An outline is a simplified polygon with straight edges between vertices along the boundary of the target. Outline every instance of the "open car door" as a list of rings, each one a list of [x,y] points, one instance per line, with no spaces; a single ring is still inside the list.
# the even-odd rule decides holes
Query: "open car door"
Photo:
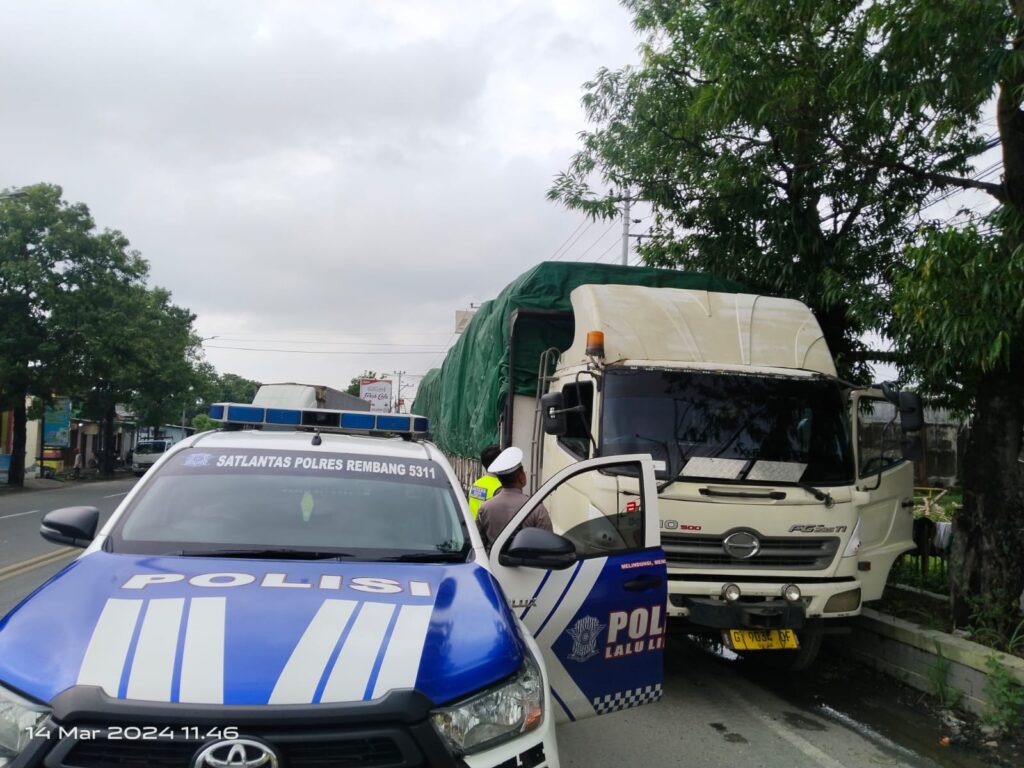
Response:
[[[856,454],[857,488],[869,495],[869,502],[860,508],[860,530],[861,546],[857,561],[870,563],[869,570],[860,572],[864,602],[881,598],[891,565],[899,554],[913,549],[913,464],[902,456],[900,419],[896,406],[887,401],[880,390],[870,389],[853,393],[851,400]]]
[[[654,702],[662,696],[663,656],[666,622],[666,561],[661,548],[654,469],[649,455],[628,455],[587,460],[565,468],[538,489],[497,538],[490,553],[490,567],[514,610],[536,639],[544,657],[558,721],[576,720]],[[549,511],[554,533],[519,526],[540,503]],[[639,492],[618,490],[618,478],[639,480]]]

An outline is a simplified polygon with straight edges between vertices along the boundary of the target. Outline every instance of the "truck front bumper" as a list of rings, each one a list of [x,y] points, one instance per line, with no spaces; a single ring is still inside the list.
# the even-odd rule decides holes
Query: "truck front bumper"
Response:
[[[814,580],[802,582],[798,579],[786,582],[731,580],[727,577],[719,581],[688,581],[670,578],[668,589],[668,617],[685,619],[690,625],[712,629],[747,628],[760,629],[801,629],[807,619],[824,618],[828,619],[859,615],[861,606],[861,582],[856,579]],[[726,601],[721,594],[727,584],[736,584],[741,590],[741,598],[733,602]],[[782,598],[782,589],[789,584],[794,584],[800,589],[801,599],[791,602]]]

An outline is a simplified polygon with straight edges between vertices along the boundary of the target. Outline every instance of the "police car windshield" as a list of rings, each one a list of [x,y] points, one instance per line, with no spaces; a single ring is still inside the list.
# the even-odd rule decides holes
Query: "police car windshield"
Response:
[[[470,548],[460,507],[445,473],[435,462],[428,460],[309,451],[217,450],[189,449],[175,455],[139,492],[111,534],[110,547],[113,551],[148,554],[296,559],[316,559],[433,561],[439,559],[464,562]]]

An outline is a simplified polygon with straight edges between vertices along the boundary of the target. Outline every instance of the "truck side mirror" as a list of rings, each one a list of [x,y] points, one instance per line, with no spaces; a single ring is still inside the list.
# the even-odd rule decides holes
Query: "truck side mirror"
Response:
[[[567,420],[563,395],[561,391],[544,394],[541,398],[541,403],[544,433],[551,435],[561,436],[567,432]]]
[[[916,393],[910,392],[900,392],[898,405],[900,414],[902,431],[905,433],[918,431],[925,426],[921,396]]]
[[[44,516],[40,529],[41,536],[48,541],[59,544],[84,548],[94,539],[98,522],[99,512],[97,508],[88,506],[77,506],[57,509]]]

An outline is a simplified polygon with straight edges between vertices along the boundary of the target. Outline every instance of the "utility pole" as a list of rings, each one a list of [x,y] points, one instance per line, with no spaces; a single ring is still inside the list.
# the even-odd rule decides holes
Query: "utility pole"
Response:
[[[397,378],[397,387],[395,395],[395,411],[393,412],[401,413],[401,392],[402,388],[401,384],[402,376],[407,372],[403,370],[401,371],[393,371],[393,373]]]
[[[622,246],[622,266],[628,266],[629,260],[630,216],[631,205],[632,199],[628,190],[623,199],[623,223]]]

